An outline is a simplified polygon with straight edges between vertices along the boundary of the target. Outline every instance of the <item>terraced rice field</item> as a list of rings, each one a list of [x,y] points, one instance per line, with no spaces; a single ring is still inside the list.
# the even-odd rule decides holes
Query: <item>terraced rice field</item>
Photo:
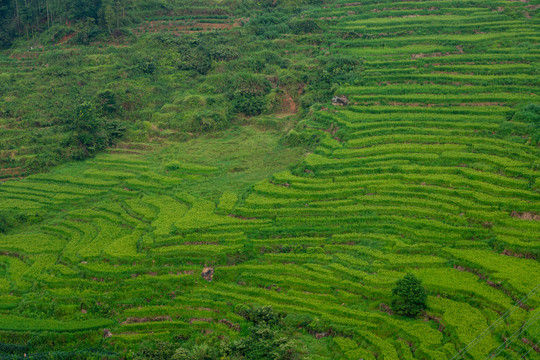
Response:
[[[519,136],[500,136],[506,123],[518,128],[527,126],[510,118],[519,104],[540,102],[540,21],[523,15],[527,5],[504,1],[376,1],[352,3],[337,1],[309,10],[304,16],[329,23],[324,42],[311,48],[331,56],[354,55],[363,63],[363,80],[336,89],[351,100],[349,107],[327,106],[317,111],[307,125],[319,130],[322,139],[318,147],[291,170],[282,169],[246,188],[226,187],[211,195],[195,191],[198,185],[224,174],[218,163],[182,160],[176,170],[169,170],[160,149],[146,148],[134,151],[113,151],[81,164],[71,164],[46,174],[0,185],[0,208],[16,209],[40,219],[29,229],[0,237],[0,290],[0,340],[22,344],[32,333],[45,332],[71,346],[83,336],[118,354],[145,339],[177,340],[195,332],[213,332],[235,338],[246,321],[234,311],[237,304],[264,304],[295,317],[299,331],[328,350],[312,359],[486,359],[504,343],[504,349],[494,359],[539,359],[537,347],[522,357],[539,340],[540,226],[540,184],[538,148]],[[429,294],[427,316],[413,321],[392,315],[388,307],[394,283],[409,271],[422,280]],[[510,309],[510,315],[460,357],[455,355]],[[211,283],[200,277],[205,265],[216,271]],[[102,340],[103,328],[111,329],[113,336]],[[518,338],[505,341],[521,328]]]
[[[241,22],[241,19],[230,19],[224,15],[223,18],[204,17],[200,18],[195,18],[189,17],[185,19],[178,17],[167,19],[152,20],[139,27],[135,32],[136,34],[153,33],[172,33],[176,34],[197,32],[204,31],[225,31],[240,26]]]
[[[175,34],[200,32],[209,31],[226,31],[242,25],[249,20],[240,17],[236,17],[233,11],[227,6],[218,1],[206,1],[206,2],[179,4],[174,9],[167,12],[163,11],[159,14],[151,13],[144,23],[134,29],[135,35],[141,35],[147,33],[171,33]]]

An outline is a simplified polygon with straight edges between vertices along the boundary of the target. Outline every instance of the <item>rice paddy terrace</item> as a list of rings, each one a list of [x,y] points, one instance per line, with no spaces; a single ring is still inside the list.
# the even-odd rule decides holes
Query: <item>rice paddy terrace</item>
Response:
[[[60,349],[74,349],[82,338],[91,350],[120,355],[147,339],[178,341],[197,333],[238,337],[247,322],[235,310],[239,304],[268,305],[287,314],[305,347],[306,359],[539,359],[540,292],[540,183],[538,147],[530,140],[530,124],[513,115],[521,104],[540,103],[540,25],[537,2],[483,1],[376,1],[350,2],[334,1],[312,7],[303,16],[324,22],[325,34],[304,36],[305,46],[287,50],[292,58],[318,52],[328,57],[355,55],[361,63],[363,80],[340,86],[334,94],[348,96],[349,106],[325,105],[304,124],[319,131],[322,141],[294,167],[286,168],[300,153],[270,142],[259,155],[268,172],[248,177],[250,182],[240,183],[245,166],[225,144],[221,155],[191,156],[189,141],[181,151],[171,143],[156,145],[129,143],[82,163],[64,165],[47,174],[33,175],[23,180],[4,182],[0,187],[0,209],[17,209],[34,223],[0,236],[0,341],[22,351],[40,351],[28,341],[38,334],[43,342]],[[427,315],[415,320],[393,315],[389,307],[393,285],[409,271],[422,280],[429,294]],[[205,266],[215,270],[210,282],[200,276]],[[288,150],[288,161],[274,162]],[[104,328],[111,330],[112,337],[103,338]],[[464,354],[458,351],[477,338]]]

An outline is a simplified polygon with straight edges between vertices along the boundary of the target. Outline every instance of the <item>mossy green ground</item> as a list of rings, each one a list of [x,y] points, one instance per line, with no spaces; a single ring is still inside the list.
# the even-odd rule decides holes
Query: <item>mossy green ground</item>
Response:
[[[252,126],[237,126],[228,130],[199,137],[185,142],[165,144],[164,148],[154,155],[155,162],[163,164],[176,160],[187,164],[191,163],[208,166],[214,166],[216,170],[203,175],[186,175],[186,179],[182,184],[182,189],[191,194],[215,201],[226,191],[237,193],[241,197],[254,183],[275,173],[295,165],[302,159],[305,149],[298,147],[289,147],[279,144],[284,132],[263,129]]]

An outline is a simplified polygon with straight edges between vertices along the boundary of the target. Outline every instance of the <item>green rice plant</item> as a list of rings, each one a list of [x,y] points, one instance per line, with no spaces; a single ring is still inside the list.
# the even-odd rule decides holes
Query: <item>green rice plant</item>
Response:
[[[421,279],[423,284],[427,287],[428,291],[433,291],[439,294],[443,294],[457,296],[467,294],[473,299],[479,297],[484,302],[495,304],[502,309],[508,309],[513,306],[513,302],[511,298],[487,285],[478,281],[478,277],[472,273],[464,272],[449,268],[442,268],[438,269],[426,269],[416,270],[412,272]]]
[[[78,266],[82,273],[93,276],[105,276],[109,278],[120,277],[126,278],[135,272],[144,271],[144,269],[134,267],[125,265],[117,265],[119,264],[112,265],[108,263],[104,262],[89,262],[83,263]]]
[[[399,358],[395,349],[391,344],[374,335],[370,332],[364,331],[358,331],[357,334],[373,345],[379,349],[381,355],[386,359],[391,359],[398,360]]]
[[[52,203],[50,196],[32,193],[15,191],[8,190],[0,193],[0,195],[3,201],[14,201],[14,204],[17,200],[30,201],[34,201],[36,204],[36,206],[44,206],[48,204]],[[4,206],[7,208],[9,206]]]
[[[130,187],[130,188],[146,190],[157,190],[161,189],[161,185],[146,181],[138,179],[132,178],[125,180],[126,185]]]
[[[11,284],[9,280],[5,278],[0,278],[0,290],[4,293],[9,293],[11,289]],[[1,307],[5,306],[4,305],[3,303]]]
[[[152,208],[146,204],[140,199],[126,199],[125,202],[131,211],[138,216],[148,221],[155,219],[158,213],[157,209]]]
[[[104,220],[100,218],[96,218],[93,222],[99,230],[96,236],[92,239],[90,243],[86,244],[78,249],[78,255],[85,259],[92,258],[100,256],[105,248],[110,246],[117,238],[125,235],[125,230],[114,223]]]
[[[268,253],[264,255],[264,257],[274,262],[296,262],[300,263],[307,262],[320,262],[324,263],[332,260],[332,256],[324,254],[300,254],[282,253],[278,254]]]
[[[465,161],[484,162],[491,163],[503,168],[508,167],[518,167],[527,166],[526,162],[514,160],[506,157],[497,156],[493,155],[488,155],[477,153],[469,153],[450,151],[441,153],[441,159],[448,161],[448,160],[461,161]]]
[[[302,237],[275,238],[263,239],[256,239],[252,240],[256,247],[269,246],[280,246],[303,245],[321,245],[325,243],[327,239],[323,237],[307,237]]]
[[[159,195],[161,196],[147,196],[142,199],[143,203],[149,204],[159,209],[158,217],[152,222],[152,226],[155,227],[154,233],[159,236],[170,234],[173,226],[179,218],[181,218],[188,210],[184,204],[180,203],[170,196]]]
[[[406,342],[402,340],[398,340],[397,343],[399,347],[398,353],[399,352],[400,359],[409,360],[413,360],[413,355],[411,351],[411,350]]]
[[[126,170],[137,171],[147,171],[149,168],[145,162],[139,162],[119,161],[119,159],[112,159],[109,161],[102,159],[98,158],[91,162],[95,164],[101,168],[110,169]]]
[[[101,329],[114,323],[111,320],[105,319],[98,319],[71,321],[65,322],[53,320],[47,320],[28,318],[10,315],[0,315],[0,329],[8,331],[42,331],[63,332],[84,331]]]
[[[221,197],[218,204],[217,209],[220,212],[225,214],[232,213],[233,210],[238,200],[238,198],[236,194],[231,192],[224,192]]]
[[[181,173],[205,174],[214,172],[218,170],[215,166],[208,166],[196,164],[184,163],[177,161],[172,161],[165,165],[166,169],[172,171],[178,171]]]
[[[206,257],[214,255],[226,254],[233,253],[237,253],[243,249],[243,245],[178,245],[174,246],[168,246],[152,249],[152,253],[165,254],[163,255],[169,254],[188,255],[192,257]]]
[[[307,291],[315,289],[319,291],[330,291],[335,285],[331,283],[330,284],[319,281],[314,281],[290,276],[267,274],[244,273],[241,277],[245,282],[259,286],[263,286],[274,285],[280,288],[290,288]]]
[[[0,208],[3,209],[22,209],[20,210],[29,209],[38,209],[43,207],[44,205],[42,203],[30,200],[23,200],[15,198],[10,198],[2,197],[0,203]]]
[[[153,322],[135,323],[122,325],[121,331],[126,332],[138,332],[142,331],[161,330],[167,329],[174,330],[190,327],[190,323],[182,321],[161,321],[157,322]]]
[[[38,182],[20,181],[22,182],[11,182],[2,186],[2,187],[6,186],[19,189],[35,190],[49,193],[62,194],[62,193],[79,195],[94,196],[102,194],[103,192],[102,190],[98,190],[85,188],[78,186],[65,184],[61,185]]]
[[[452,327],[455,339],[458,343],[464,345],[469,343],[471,338],[475,338],[483,332],[485,328],[489,325],[486,319],[480,311],[465,303],[452,301],[452,300],[440,298],[429,298],[430,304],[433,309],[442,314],[442,319],[447,327]],[[482,357],[497,347],[496,343],[493,336],[489,335],[479,340],[478,344],[471,348],[468,352],[474,357]],[[459,346],[456,346],[456,351],[458,351]]]
[[[232,217],[218,215],[214,213],[215,205],[213,202],[201,200],[198,200],[193,203],[190,209],[174,223],[174,227],[179,231],[192,231],[196,229],[207,228],[222,225],[231,225],[242,224],[243,220]]]
[[[271,196],[258,194],[259,193],[251,193],[248,198],[244,202],[242,206],[252,208],[275,208],[285,206],[303,205],[306,203],[306,199],[288,198],[275,198]]]
[[[69,231],[68,241],[62,252],[62,257],[73,263],[80,261],[79,250],[84,247],[90,244],[90,243],[97,235],[99,229],[91,224],[86,222],[76,221],[66,221],[60,224],[56,224],[55,228],[57,229],[61,226],[62,231]]]
[[[12,251],[30,254],[41,253],[57,253],[62,250],[67,241],[64,240],[46,233],[32,233],[28,233],[8,235],[0,235],[0,247],[5,251]]]
[[[525,259],[521,259],[500,254],[487,250],[473,250],[443,249],[453,256],[460,262],[468,266],[478,269],[482,272],[487,272],[496,281],[503,281],[522,294],[526,294],[537,285],[536,275],[540,269],[540,265],[533,260]]]
[[[438,154],[452,151],[456,153],[463,151],[467,148],[463,145],[445,144],[423,144],[422,148],[415,144],[385,144],[383,145],[375,145],[368,147],[356,149],[346,149],[334,151],[333,156],[339,159],[344,159],[354,157],[367,157],[386,154],[392,154],[398,152],[421,153]]]
[[[130,233],[131,234],[117,238],[110,244],[104,248],[104,254],[114,258],[117,258],[125,260],[133,260],[143,258],[145,255],[138,253],[137,249],[137,245],[143,233],[137,232]]]
[[[182,179],[177,178],[168,176],[164,176],[153,172],[147,171],[145,172],[140,172],[139,176],[150,181],[155,182],[163,186],[173,186],[178,185],[182,183]]]
[[[16,307],[20,301],[20,297],[19,297],[12,295],[0,295],[0,309],[5,310],[10,310]],[[10,291],[10,287],[9,282],[7,279],[2,278],[0,281],[0,288],[7,293],[8,292]]]
[[[44,182],[66,183],[75,185],[93,187],[110,187],[115,185],[119,182],[109,180],[105,180],[89,178],[82,178],[70,176],[66,176],[46,174],[37,174],[30,177],[34,180],[40,180]],[[89,175],[92,173],[88,173]]]

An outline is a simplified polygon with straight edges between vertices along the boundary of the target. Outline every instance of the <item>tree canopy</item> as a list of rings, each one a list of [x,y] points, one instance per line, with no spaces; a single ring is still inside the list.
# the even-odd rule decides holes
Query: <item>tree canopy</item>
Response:
[[[427,293],[424,287],[422,286],[421,281],[412,274],[408,274],[397,282],[395,287],[392,291],[393,297],[392,304],[392,309],[397,314],[412,317],[416,317],[427,308]]]

